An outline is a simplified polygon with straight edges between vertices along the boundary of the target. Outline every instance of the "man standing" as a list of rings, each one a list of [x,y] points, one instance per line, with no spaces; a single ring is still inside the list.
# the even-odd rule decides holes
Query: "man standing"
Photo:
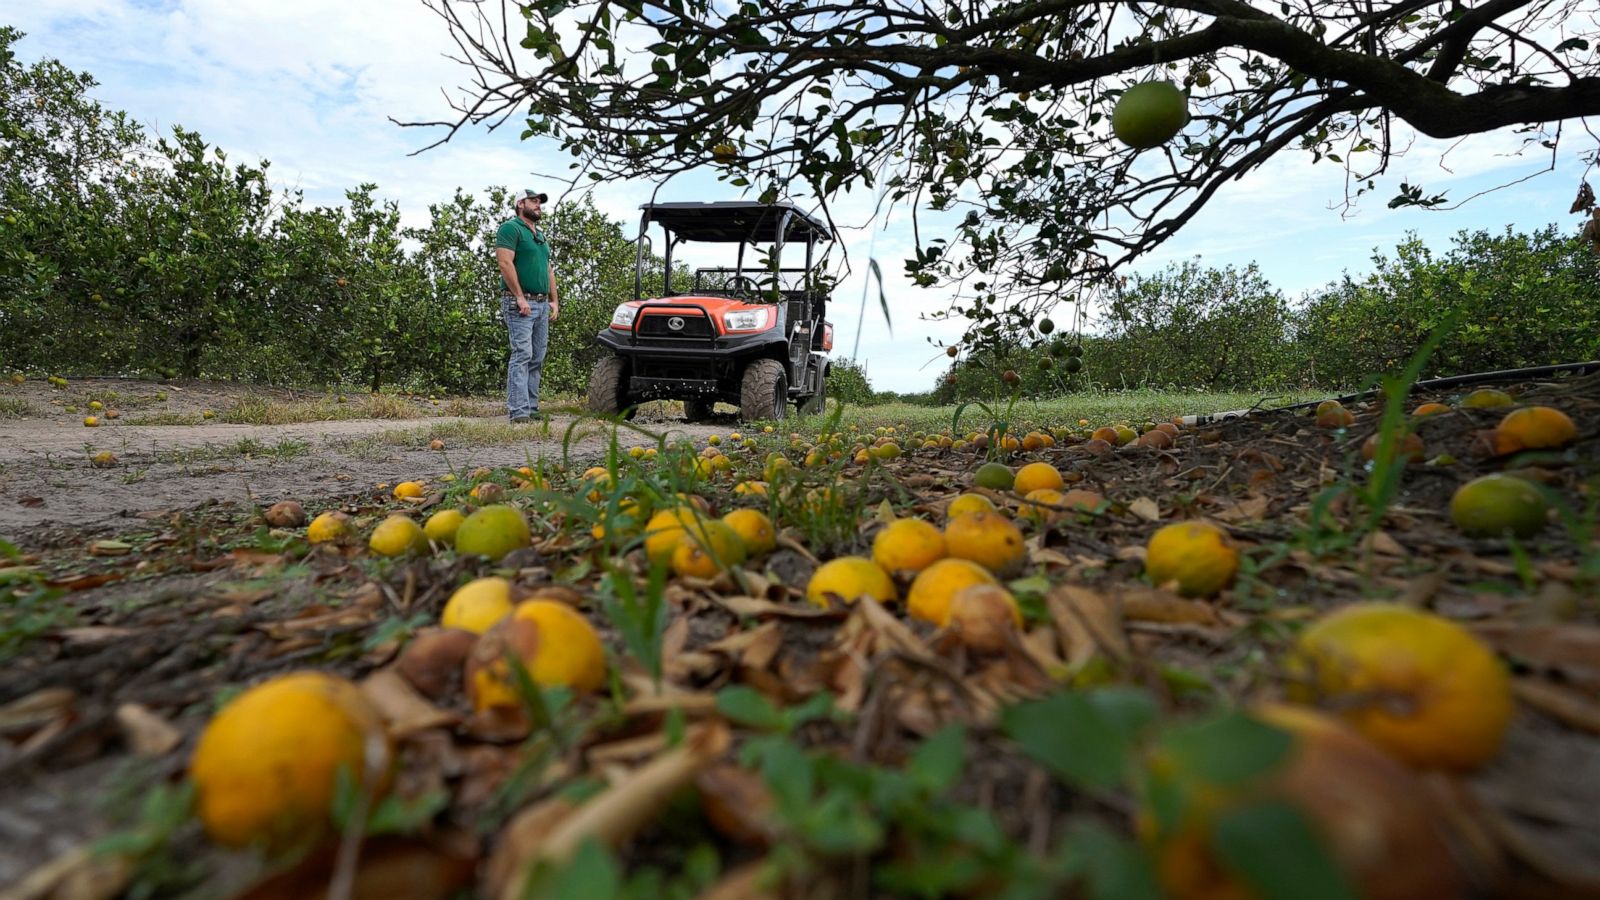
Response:
[[[495,250],[502,283],[501,312],[508,331],[510,350],[507,379],[508,414],[512,423],[525,423],[540,413],[539,390],[550,325],[559,315],[559,301],[546,237],[538,228],[547,195],[526,188],[516,194],[514,200],[516,215],[502,224],[497,231]]]

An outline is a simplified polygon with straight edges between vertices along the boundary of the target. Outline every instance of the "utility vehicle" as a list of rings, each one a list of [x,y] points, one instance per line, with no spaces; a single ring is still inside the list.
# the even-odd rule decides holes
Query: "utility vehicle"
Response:
[[[596,340],[611,353],[594,365],[586,402],[591,412],[629,415],[640,402],[662,399],[682,400],[689,422],[707,419],[718,401],[738,406],[743,421],[784,419],[790,404],[805,415],[822,412],[834,329],[825,319],[829,288],[817,254],[818,243],[834,240],[829,225],[789,202],[720,201],[643,204],[636,262],[634,299],[620,304]],[[673,269],[685,243],[738,245],[733,265]],[[644,289],[652,225],[664,231],[660,296],[646,297]],[[795,245],[804,245],[804,267],[783,268],[781,257],[798,253]]]

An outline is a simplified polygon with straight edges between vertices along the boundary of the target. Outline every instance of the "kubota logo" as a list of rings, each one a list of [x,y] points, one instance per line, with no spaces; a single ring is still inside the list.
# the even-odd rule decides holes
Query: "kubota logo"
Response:
[[[677,331],[681,331],[685,326],[685,318],[675,316],[668,319],[667,325],[670,330]]]

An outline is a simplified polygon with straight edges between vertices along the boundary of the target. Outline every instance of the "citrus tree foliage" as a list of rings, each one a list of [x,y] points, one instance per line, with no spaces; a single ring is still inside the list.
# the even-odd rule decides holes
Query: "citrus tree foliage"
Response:
[[[1290,306],[1279,290],[1273,289],[1253,264],[1245,269],[1204,267],[1196,260],[1187,260],[1150,275],[1134,275],[1111,291],[1099,320],[1106,338],[1118,345],[1120,374],[1135,383],[1159,383],[1215,389],[1270,388],[1290,377]]]
[[[493,232],[512,212],[508,190],[490,187],[482,198],[463,192],[429,207],[426,224],[406,227],[396,203],[380,199],[373,183],[351,188],[338,206],[309,205],[300,191],[277,192],[268,178],[269,163],[235,162],[191,131],[175,127],[170,137],[155,138],[88,97],[95,81],[49,60],[24,67],[12,51],[21,34],[0,28],[0,310],[0,366],[74,373],[207,376],[301,385],[350,385],[493,393],[503,384],[507,346],[498,314],[499,281],[493,258]],[[588,201],[558,204],[546,216],[565,302],[547,361],[551,391],[582,392],[594,355],[593,335],[607,322],[617,301],[632,298],[634,245]],[[646,287],[659,290],[659,274]]]
[[[1561,121],[1600,111],[1593,18],[1578,0],[1492,0],[1474,5],[1420,0],[1097,2],[1090,0],[879,0],[846,3],[809,0],[589,0],[530,3],[424,0],[447,24],[473,77],[450,121],[442,141],[464,126],[525,120],[522,136],[552,137],[574,157],[578,179],[664,178],[711,166],[730,184],[768,199],[805,190],[825,201],[851,188],[886,189],[889,201],[953,214],[935,229],[921,228],[908,271],[918,283],[955,285],[957,310],[1038,305],[1071,296],[1171,237],[1229,182],[1288,150],[1348,168],[1351,198],[1369,190],[1415,132],[1447,139],[1515,126],[1525,142],[1555,149]],[[1170,79],[1188,92],[1191,121],[1175,139],[1138,153],[1109,137],[1108,117],[1124,89],[1150,79]],[[1391,205],[1438,205],[1444,197],[1404,183]],[[979,320],[978,333],[995,339],[1011,323]]]
[[[1350,276],[1311,295],[1296,316],[1299,350],[1293,355],[1307,378],[1319,384],[1356,385],[1372,373],[1394,370],[1416,353],[1434,329],[1449,321],[1455,325],[1430,358],[1424,375],[1432,377],[1600,359],[1600,260],[1589,246],[1551,226],[1533,233],[1461,231],[1446,250],[1435,254],[1412,234],[1390,254],[1374,253],[1371,273]]]

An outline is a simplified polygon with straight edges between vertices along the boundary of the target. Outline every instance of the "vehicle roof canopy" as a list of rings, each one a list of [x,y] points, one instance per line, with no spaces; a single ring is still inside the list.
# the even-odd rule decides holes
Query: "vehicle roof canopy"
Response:
[[[656,221],[678,239],[708,242],[734,242],[773,243],[778,240],[778,228],[784,212],[792,212],[783,240],[787,242],[798,240],[832,240],[831,230],[826,223],[788,201],[765,203],[753,201],[714,201],[706,202],[644,203],[640,208],[645,212],[644,227]]]

